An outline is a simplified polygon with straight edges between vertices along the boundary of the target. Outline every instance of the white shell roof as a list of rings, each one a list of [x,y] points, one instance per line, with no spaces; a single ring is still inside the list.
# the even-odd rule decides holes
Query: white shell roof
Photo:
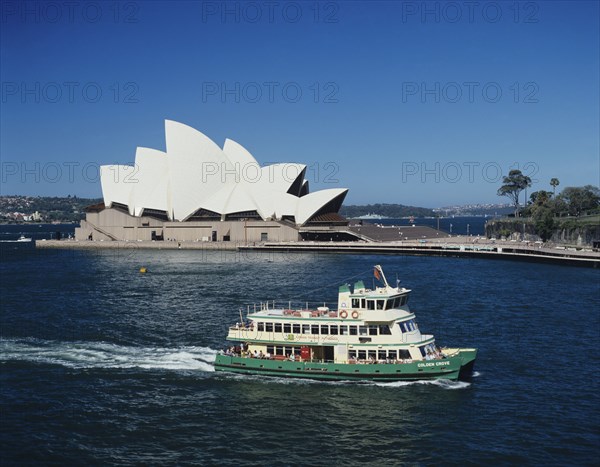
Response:
[[[299,197],[297,193],[287,193],[294,184],[294,190],[308,183],[304,178],[305,164],[279,163],[261,167],[249,151],[233,140],[226,139],[222,149],[207,136],[191,127],[174,121],[165,120],[166,152],[141,147],[137,148],[134,166],[120,165],[102,165],[100,172],[104,203],[109,208],[114,203],[126,204],[131,215],[142,216],[144,209],[165,211],[171,220],[184,221],[201,208],[223,215],[255,210],[264,219],[273,217],[294,216],[297,224],[304,224],[325,205],[340,195],[345,196],[347,189],[327,189]]]

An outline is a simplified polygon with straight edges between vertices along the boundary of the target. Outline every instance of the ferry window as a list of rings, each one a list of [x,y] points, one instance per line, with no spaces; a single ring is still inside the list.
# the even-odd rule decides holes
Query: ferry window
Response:
[[[274,354],[274,346],[267,346],[267,353],[268,353],[272,355]]]
[[[364,308],[362,309],[366,308],[366,302],[365,304],[366,300],[365,299],[361,299],[361,308]]]
[[[352,325],[350,326],[349,327],[350,335],[357,335],[357,326]]]
[[[321,325],[320,330],[322,335],[327,335],[329,334],[329,330],[328,325]]]
[[[294,335],[295,334],[299,334],[301,329],[299,324],[293,324],[292,326]]]
[[[411,331],[417,330],[416,329],[416,328],[414,320],[410,320],[407,324],[407,325]]]
[[[407,330],[404,322],[402,322],[398,323],[398,324],[400,328],[402,333],[408,332]]]
[[[363,360],[367,359],[366,358],[366,351],[364,350],[359,350],[358,353],[358,359]]]
[[[352,299],[351,305],[352,303],[352,308],[360,308],[360,299]]]
[[[286,333],[291,333],[291,324],[287,323],[284,323],[283,326],[283,332]]]
[[[385,301],[386,300],[377,300],[377,308],[378,310],[382,310],[384,309]]]
[[[356,359],[357,352],[354,350],[349,350],[348,355],[350,360],[351,359]]]
[[[311,325],[311,334],[319,334],[319,325]]]
[[[411,358],[409,350],[404,349],[400,349],[399,351],[399,355],[401,359],[409,359]]]
[[[396,350],[389,350],[388,353],[388,358],[393,359],[391,360],[396,360],[397,358],[397,354]]]
[[[273,323],[265,323],[265,330],[268,332],[272,332],[273,330]]]
[[[378,327],[375,325],[370,325],[368,328],[368,334],[372,336],[378,334]]]
[[[392,299],[386,301],[386,305],[385,308],[386,310],[391,309],[394,307],[394,300]]]
[[[275,349],[275,354],[278,355],[284,355],[284,348],[280,346],[277,346]]]
[[[368,358],[374,360],[377,358],[377,352],[374,350],[369,350],[368,353]]]
[[[258,324],[257,322],[257,330],[260,331],[264,331],[264,324],[263,322],[259,322]]]
[[[339,334],[342,335],[348,335],[348,326],[344,325],[340,325],[339,330]]]
[[[330,328],[330,334],[333,335],[338,335],[338,326],[336,325],[331,325]]]
[[[276,323],[275,322],[274,327],[275,332],[282,332],[282,323]]]
[[[305,334],[310,334],[310,325],[304,324],[302,326],[302,333]]]
[[[384,350],[379,350],[378,353],[378,360],[385,360],[386,358],[386,351]]]
[[[426,350],[426,346],[422,346],[420,347],[419,348],[419,349],[421,353],[422,356],[425,357],[427,353]]]
[[[375,308],[375,300],[367,300],[367,309],[370,310],[374,310]]]
[[[408,296],[407,295],[400,297],[402,298],[401,305],[402,306],[406,304],[408,300]]]
[[[379,325],[379,334],[384,335],[390,335],[391,333],[391,331],[388,325]]]
[[[365,326],[359,326],[359,335],[363,336],[367,335],[367,327]]]

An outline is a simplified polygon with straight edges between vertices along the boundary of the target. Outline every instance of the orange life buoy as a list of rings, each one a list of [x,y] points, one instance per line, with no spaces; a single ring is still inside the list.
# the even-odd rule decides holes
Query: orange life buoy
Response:
[[[342,319],[346,319],[348,315],[347,311],[345,310],[341,310],[340,315],[340,316]]]
[[[357,312],[356,310],[352,312],[352,317],[353,319],[357,319],[359,316],[358,310]]]

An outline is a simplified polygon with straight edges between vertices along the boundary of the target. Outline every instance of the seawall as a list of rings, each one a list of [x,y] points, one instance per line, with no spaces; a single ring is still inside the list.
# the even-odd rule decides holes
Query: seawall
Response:
[[[242,244],[234,242],[173,242],[151,241],[136,242],[114,241],[101,241],[49,240],[36,242],[36,248],[88,249],[92,250],[107,249],[116,249],[124,252],[142,249],[175,250],[205,250],[255,252],[301,253],[306,252],[324,254],[363,254],[408,255],[512,260],[585,267],[600,268],[600,252],[584,249],[557,247],[545,247],[539,244],[511,242],[493,242],[471,237],[453,237],[437,241],[372,243],[362,242],[298,242]]]
[[[259,246],[241,246],[240,250],[255,251],[274,251],[290,253],[295,252],[310,252],[331,253],[404,255],[454,257],[513,260],[584,267],[600,268],[600,253],[589,251],[579,251],[567,249],[553,249],[511,245],[502,246],[463,244],[445,244],[419,245],[370,243],[366,244],[331,244],[327,243],[303,244],[267,244]]]

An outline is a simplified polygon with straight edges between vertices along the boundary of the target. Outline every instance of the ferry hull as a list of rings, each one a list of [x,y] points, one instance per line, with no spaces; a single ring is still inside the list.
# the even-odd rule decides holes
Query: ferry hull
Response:
[[[378,381],[409,381],[439,379],[457,380],[469,379],[476,356],[476,349],[463,349],[451,357],[439,360],[394,364],[381,363],[367,364],[300,362],[285,360],[271,360],[222,355],[217,355],[214,366],[217,371],[270,376],[302,378],[321,380],[355,380]]]

